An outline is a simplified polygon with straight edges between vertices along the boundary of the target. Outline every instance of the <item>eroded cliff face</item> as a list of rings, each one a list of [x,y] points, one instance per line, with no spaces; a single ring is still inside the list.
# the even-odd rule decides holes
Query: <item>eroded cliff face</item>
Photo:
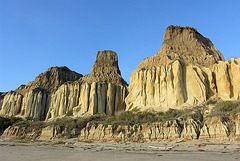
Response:
[[[65,115],[68,111],[73,110],[73,116],[80,116],[86,114],[106,113],[107,114],[112,115],[116,112],[125,110],[125,98],[127,94],[127,83],[122,79],[120,71],[118,65],[118,61],[117,54],[112,51],[104,50],[106,51],[99,51],[97,54],[96,60],[93,66],[91,73],[83,77],[79,80],[71,83],[66,83],[59,88],[52,97],[50,109],[47,115],[47,119],[53,118]]]
[[[14,116],[18,114],[20,112],[21,108],[22,100],[23,96],[20,94],[13,91],[9,91],[11,92],[6,93],[2,100],[2,102],[0,114],[5,115]]]
[[[155,142],[170,141],[193,140],[198,140],[209,141],[214,142],[239,141],[239,113],[231,126],[228,122],[223,121],[218,117],[211,117],[207,119],[205,123],[189,119],[185,121],[175,120],[163,122],[147,124],[140,125],[126,126],[118,125],[120,126],[111,125],[105,126],[101,124],[97,125],[92,123],[88,123],[86,127],[81,130],[79,137],[80,140],[103,141],[131,142]]]
[[[104,113],[112,115],[116,112],[125,110],[125,98],[127,94],[127,84],[122,77],[118,65],[118,58],[116,52],[106,50],[104,51],[99,51],[97,54],[96,60],[93,66],[91,73],[83,77],[81,74],[71,71],[66,67],[54,67],[50,68],[45,72],[36,77],[34,81],[27,84],[29,85],[22,85],[14,91],[2,94],[2,92],[0,102],[1,108],[0,114],[6,116],[20,116],[32,118],[35,120],[41,120],[63,116],[69,111],[73,110],[76,117],[87,113],[89,114]]]
[[[165,111],[172,107],[181,108],[181,106],[188,106],[200,104],[204,102],[214,95],[219,97],[224,100],[238,100],[240,95],[240,85],[236,82],[240,82],[239,75],[240,77],[240,58],[232,59],[228,61],[224,61],[222,54],[215,48],[209,39],[205,38],[194,29],[190,27],[179,27],[169,26],[166,30],[162,47],[155,56],[144,59],[130,77],[129,94],[126,99],[127,110],[137,107],[143,110],[153,108],[154,110]]]
[[[22,101],[22,107],[20,113],[21,116],[26,117],[32,118],[38,120],[44,120],[48,111],[51,100],[51,95],[39,90],[35,89],[25,94]]]
[[[158,110],[166,110],[170,107],[179,107],[182,105],[187,105],[185,106],[200,104],[206,101],[211,97],[215,95],[219,97],[224,100],[238,100],[240,97],[240,85],[236,82],[240,82],[239,76],[240,74],[240,66],[239,64],[240,58],[236,59],[232,59],[224,62],[221,61],[213,65],[212,69],[204,67],[194,66],[191,64],[183,65],[177,60],[165,66],[155,67],[148,69],[144,69],[132,74],[130,81],[129,91],[129,95],[126,99],[127,108],[130,109],[137,107],[145,109],[149,107]]]
[[[33,82],[30,82],[26,85],[22,85],[14,91],[11,91],[5,94],[1,100],[2,104],[0,110],[1,108],[0,114],[6,116],[20,116],[32,118],[35,120],[44,120],[48,111],[51,101],[51,95],[64,83],[68,81],[73,81],[78,79],[83,76],[77,73],[70,70],[66,67],[52,67],[45,72],[37,76]]]
[[[200,34],[197,30],[191,27],[186,27],[176,26],[170,25],[165,31],[164,40],[161,49],[154,55],[156,56],[149,57],[143,60],[142,61],[134,72],[137,72],[143,68],[150,69],[148,68],[159,66],[167,65],[175,60],[179,60],[183,64],[190,64],[200,66],[209,67],[219,61],[224,61],[223,55],[215,48],[210,39],[206,38]]]
[[[206,133],[204,132],[205,127],[201,128],[200,124],[193,120],[187,120],[184,124],[180,124],[178,121],[174,120],[175,121],[170,121],[163,123],[156,123],[147,125],[147,124],[139,126],[121,126],[115,127],[110,124],[107,128],[103,125],[87,125],[87,127],[81,130],[81,134],[79,136],[79,140],[102,141],[106,141],[129,142],[156,142],[169,141],[190,140],[199,140],[197,139],[210,141],[217,141],[221,142],[225,141],[234,140],[236,137],[228,137],[228,130],[224,124],[220,122],[214,125],[210,124],[210,132],[208,129]]]
[[[62,85],[56,92],[52,97],[50,109],[47,115],[47,119],[53,118],[65,115],[68,111],[73,110],[73,116],[80,116],[87,113],[89,114],[104,113],[110,115],[114,115],[115,112],[121,111],[125,111],[125,104],[124,100],[126,96],[127,92],[127,88],[123,86],[119,86],[111,83],[97,83],[95,82],[91,83],[83,82],[85,83],[79,82],[73,82],[75,83],[70,83]]]
[[[0,93],[0,114],[6,116],[20,116],[29,117],[38,120],[49,119],[64,116],[69,112],[73,112],[73,116],[81,116],[87,114],[105,113],[111,115],[126,109],[130,110],[136,107],[142,110],[151,109],[158,111],[165,111],[171,108],[181,108],[185,106],[197,105],[205,102],[211,97],[216,96],[224,100],[240,100],[240,58],[232,58],[228,61],[224,61],[222,54],[215,48],[210,40],[204,37],[192,27],[169,26],[165,31],[164,40],[161,48],[155,56],[144,59],[132,73],[129,87],[121,76],[118,64],[118,58],[116,53],[108,50],[99,51],[91,72],[83,77],[79,74],[70,70],[66,67],[53,67],[36,77],[34,81],[21,86],[14,91],[6,93]]]
[[[106,142],[110,141],[119,142],[163,142],[189,140],[198,140],[216,142],[220,143],[227,142],[231,142],[240,141],[239,132],[239,115],[240,114],[236,115],[236,119],[232,125],[230,125],[226,122],[222,121],[219,117],[211,117],[207,119],[204,123],[191,119],[185,121],[177,120],[173,120],[164,122],[160,122],[138,125],[129,126],[125,125],[111,125],[95,124],[91,122],[87,123],[87,125],[81,129],[79,128],[70,128],[66,126],[52,125],[46,126],[46,125],[41,128],[37,127],[37,128],[32,127],[30,128],[19,125],[11,126],[6,129],[3,134],[1,138],[28,139],[47,140],[56,139],[64,137],[71,138],[77,138],[83,141],[97,141]]]

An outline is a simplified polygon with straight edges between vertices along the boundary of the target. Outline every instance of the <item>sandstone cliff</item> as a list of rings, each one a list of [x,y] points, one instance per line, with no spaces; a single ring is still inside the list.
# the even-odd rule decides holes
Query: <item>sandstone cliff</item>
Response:
[[[182,122],[175,120],[164,122],[159,123],[145,124],[138,126],[137,125],[131,126],[120,126],[108,125],[107,127],[101,124],[97,125],[89,123],[86,127],[81,130],[79,137],[80,140],[101,141],[106,141],[129,142],[155,142],[170,141],[193,140],[200,140],[216,142],[233,141],[239,141],[239,129],[231,131],[226,123],[221,121],[220,118],[214,117],[208,119],[204,126],[201,126],[201,123],[190,119],[184,122]],[[239,125],[238,123],[234,128]]]
[[[125,98],[127,94],[127,83],[122,79],[120,71],[118,65],[118,61],[117,54],[112,51],[104,50],[106,51],[99,51],[97,54],[96,60],[93,66],[91,73],[83,77],[77,81],[63,84],[55,93],[52,98],[50,109],[47,115],[47,119],[65,115],[69,111],[73,110],[74,116],[80,116],[87,113],[89,114],[104,113],[112,115],[116,112],[120,111],[125,110]]]
[[[70,70],[66,67],[53,67],[36,77],[34,81],[22,86],[13,91],[5,93],[0,93],[0,114],[6,116],[21,116],[41,120],[59,117],[69,114],[76,116],[81,116],[87,114],[106,113],[104,114],[113,115],[119,111],[140,108],[141,110],[152,109],[159,111],[165,111],[172,107],[175,108],[181,108],[184,106],[189,106],[202,104],[214,96],[221,98],[223,100],[239,100],[240,96],[240,58],[232,58],[228,61],[224,61],[222,54],[215,48],[210,40],[204,37],[195,29],[191,27],[170,26],[165,30],[164,41],[161,48],[155,56],[144,59],[132,73],[129,87],[121,76],[118,64],[118,58],[116,53],[108,50],[100,51],[97,54],[96,60],[90,73],[84,76]]]
[[[214,47],[210,39],[206,38],[199,33],[196,29],[191,27],[187,27],[175,26],[171,25],[165,30],[165,34],[163,40],[164,40],[161,49],[157,52],[155,56],[144,59],[133,73],[138,71],[144,68],[148,69],[152,67],[167,65],[175,60],[179,60],[183,64],[187,64],[198,65],[206,67],[210,67],[211,65],[216,63],[219,61],[224,61],[222,54]]]
[[[136,107],[142,109],[142,110],[152,108],[156,110],[161,110],[165,111],[171,107],[176,107],[193,105],[200,104],[204,102],[213,96],[217,96],[224,100],[231,100],[229,99],[238,100],[240,97],[240,85],[236,82],[240,82],[240,58],[232,59],[228,61],[224,61],[222,54],[215,48],[209,39],[204,37],[193,28],[187,27],[169,26],[165,32],[164,41],[162,46],[155,56],[144,59],[130,77],[129,94],[126,99],[127,110],[132,109]]]
[[[51,99],[51,95],[64,83],[68,81],[73,81],[78,79],[83,76],[77,73],[70,70],[66,67],[52,67],[45,72],[37,76],[33,82],[30,82],[26,85],[22,85],[14,91],[9,91],[11,92],[6,93],[2,99],[1,108],[0,114],[6,116],[17,116],[15,115],[32,118],[38,120],[44,120],[48,111],[50,105]]]
[[[41,128],[37,127],[27,127],[19,125],[11,126],[6,129],[3,134],[1,138],[27,139],[31,139],[46,140],[55,139],[65,137],[70,138],[74,138],[78,137],[79,140],[86,141],[99,141],[104,142],[108,141],[123,142],[166,142],[173,141],[175,142],[183,140],[198,140],[216,142],[232,142],[239,141],[239,121],[235,122],[232,127],[217,117],[214,117],[207,119],[203,126],[201,122],[191,119],[185,120],[187,121],[174,120],[163,122],[159,122],[147,124],[129,126],[125,125],[110,125],[96,124],[91,122],[87,123],[87,125],[81,129],[74,128],[70,128],[66,126],[52,125],[46,125]],[[237,116],[238,121],[240,116]]]
[[[31,118],[35,120],[41,120],[63,116],[70,111],[74,111],[74,115],[77,116],[88,113],[88,114],[103,113],[114,115],[115,112],[125,110],[125,98],[127,94],[127,84],[122,77],[118,65],[118,58],[116,52],[106,50],[104,51],[99,51],[97,54],[96,60],[93,66],[91,73],[83,77],[79,74],[70,70],[66,67],[54,67],[50,68],[45,72],[36,77],[34,81],[21,86],[14,91],[11,91],[7,93],[1,93],[0,104],[0,114],[6,116],[21,116]]]
[[[240,141],[240,115],[239,111],[240,107],[240,101],[223,101],[217,102],[217,100],[211,100],[201,106],[196,106],[191,109],[187,109],[177,110],[171,109],[166,112],[156,112],[144,111],[144,112],[136,110],[132,111],[122,111],[113,116],[102,114],[91,115],[82,117],[66,117],[54,119],[53,121],[38,121],[34,122],[30,121],[22,121],[20,120],[13,125],[4,130],[2,137],[20,139],[36,139],[43,140],[67,138],[79,138],[79,140],[94,141],[105,141],[128,142],[167,142],[172,141],[174,142],[192,140],[198,140],[222,143],[227,142],[233,142]]]

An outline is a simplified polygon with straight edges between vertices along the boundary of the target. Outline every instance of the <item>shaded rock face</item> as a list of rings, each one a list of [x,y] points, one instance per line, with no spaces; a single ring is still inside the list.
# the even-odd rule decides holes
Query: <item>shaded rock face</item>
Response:
[[[4,97],[6,93],[4,93],[0,92],[0,112],[2,107],[2,106],[4,98]]]
[[[86,127],[81,130],[81,134],[79,135],[79,139],[81,140],[102,141],[107,141],[128,142],[140,142],[144,141],[148,142],[155,141],[159,141],[159,142],[167,140],[170,141],[179,139],[181,137],[181,133],[182,129],[178,121],[174,120],[175,121],[168,121],[164,123],[143,124],[143,125],[138,126],[136,125],[132,126],[118,125],[120,126],[109,125],[106,128],[103,124],[97,125],[89,123]]]
[[[36,77],[34,81],[27,84],[29,85],[23,85],[18,88],[14,91],[11,91],[5,94],[1,100],[1,108],[0,114],[6,116],[17,116],[30,117],[36,120],[44,120],[48,112],[51,101],[51,95],[64,83],[68,81],[73,81],[78,79],[83,76],[75,72],[71,71],[66,67],[52,67],[45,72]]]
[[[0,114],[3,115],[15,116],[16,115],[20,112],[21,108],[22,100],[23,96],[20,94],[13,91],[11,91],[5,94],[4,99],[3,98],[2,102]]]
[[[232,59],[228,61],[223,61],[224,59],[222,55],[213,45],[209,39],[205,38],[194,29],[189,27],[177,27],[171,26],[166,29],[163,45],[159,52],[155,56],[144,59],[130,77],[129,94],[125,100],[128,110],[136,107],[142,109],[142,110],[150,108],[161,111],[165,111],[172,107],[177,107],[201,104],[213,96],[216,95],[224,100],[239,99],[240,93],[239,94],[240,86],[236,83],[240,81],[239,77],[240,73],[240,58]]]
[[[240,141],[240,114],[237,114],[236,119],[236,137],[235,135],[236,139],[236,140]]]
[[[17,138],[21,139],[19,138],[24,138],[26,134],[25,132],[25,128],[22,128],[18,126],[10,126],[6,129],[5,129],[4,133],[2,135],[3,139],[4,137],[7,138],[12,138],[17,139]]]
[[[97,74],[101,73],[104,74],[117,74],[121,75],[121,73],[118,66],[118,59],[117,54],[113,51],[107,50],[103,50],[105,51],[98,51],[97,53],[96,60],[92,68],[92,74]]]
[[[5,130],[1,137],[3,138],[18,139],[30,139],[35,140],[41,133],[41,129],[36,128],[28,129],[25,127],[17,126],[17,125],[15,126],[10,126],[6,129]]]
[[[198,64],[202,66],[209,67],[210,64],[214,64],[218,61],[224,61],[224,59],[221,53],[215,48],[210,40],[210,39],[204,37],[195,29],[191,27],[187,27],[173,26],[174,25],[170,26],[166,29],[164,37],[164,41],[160,50],[156,55],[160,56],[166,54],[171,60],[175,60],[177,59],[182,60],[186,63],[190,63],[194,65],[198,65]]]
[[[30,82],[26,85],[23,85],[16,89],[15,91],[23,95],[29,91],[33,89],[39,88],[37,89],[42,90],[45,92],[52,93],[53,93],[64,83],[68,81],[73,81],[77,80],[82,77],[82,75],[70,70],[70,69],[64,66],[60,67],[52,67],[43,73],[39,74],[35,79],[34,81]]]
[[[52,97],[50,109],[47,115],[47,119],[53,118],[65,115],[68,111],[73,110],[73,116],[80,116],[87,113],[88,114],[105,113],[113,116],[116,112],[125,110],[125,98],[128,92],[127,89],[127,84],[121,76],[118,65],[118,60],[116,52],[106,50],[108,51],[99,51],[97,54],[96,60],[93,66],[91,73],[83,77],[79,80],[72,83],[67,83],[61,86],[55,93]]]
[[[51,100],[51,95],[48,94],[39,90],[37,90],[35,89],[25,94],[22,101],[22,107],[20,113],[20,115],[24,117],[28,117],[32,118],[36,120],[44,120],[48,111]]]
[[[229,140],[228,135],[229,137],[230,132],[226,123],[222,122],[220,118],[214,117],[209,119],[208,119],[204,124],[202,128],[201,127],[200,135],[199,139],[202,140],[211,140],[211,138],[213,138],[220,141],[227,141]]]
[[[80,129],[75,129],[77,128],[70,129],[67,127],[63,126],[61,127],[57,125],[51,125],[46,127],[41,130],[41,135],[36,139],[41,140],[48,140],[60,138],[64,136],[68,138],[70,138],[77,137],[80,133]]]
[[[117,84],[115,85],[127,86],[127,84],[121,76],[121,73],[119,69],[118,63],[118,59],[117,54],[113,51],[107,50],[103,50],[105,51],[98,51],[96,58],[96,60],[92,68],[92,70],[90,74],[88,74],[81,79],[85,82],[91,83],[95,82],[110,83]]]

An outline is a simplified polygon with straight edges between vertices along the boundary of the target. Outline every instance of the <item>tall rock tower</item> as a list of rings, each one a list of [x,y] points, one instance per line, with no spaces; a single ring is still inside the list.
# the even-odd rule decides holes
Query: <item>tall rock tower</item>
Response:
[[[125,110],[125,98],[127,94],[127,84],[121,76],[118,64],[118,58],[116,53],[108,50],[98,51],[97,55],[96,60],[93,66],[90,74],[88,74],[77,81],[73,82],[66,83],[61,86],[52,97],[52,100],[49,112],[48,111],[47,119],[65,115],[68,111],[73,110],[74,116],[79,116],[87,113],[88,114],[105,113],[109,115],[113,115],[119,111]]]
[[[239,59],[234,59],[225,62],[221,53],[215,48],[210,40],[202,36],[195,28],[191,27],[170,26],[165,30],[164,41],[161,48],[155,56],[149,57],[143,60],[133,72],[130,79],[129,94],[126,99],[127,110],[137,107],[143,109],[147,109],[152,108],[156,110],[166,110],[170,108],[181,108],[181,106],[196,105],[204,102],[211,97],[215,95],[223,99],[239,99],[240,95],[240,88],[237,82],[240,82],[240,74]]]

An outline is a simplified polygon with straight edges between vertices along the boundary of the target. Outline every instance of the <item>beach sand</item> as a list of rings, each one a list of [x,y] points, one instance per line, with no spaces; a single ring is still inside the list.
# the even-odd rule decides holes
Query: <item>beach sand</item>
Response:
[[[88,142],[80,142],[76,140],[66,140],[44,141],[26,142],[22,140],[5,140],[1,139],[0,142],[0,161],[31,161],[35,160],[48,161],[65,161],[69,160],[90,161],[137,161],[157,161],[161,160],[166,161],[175,161],[173,160],[182,161],[200,161],[204,160],[209,161],[236,161],[240,160],[240,144],[222,144],[198,142],[169,143],[110,143]]]

